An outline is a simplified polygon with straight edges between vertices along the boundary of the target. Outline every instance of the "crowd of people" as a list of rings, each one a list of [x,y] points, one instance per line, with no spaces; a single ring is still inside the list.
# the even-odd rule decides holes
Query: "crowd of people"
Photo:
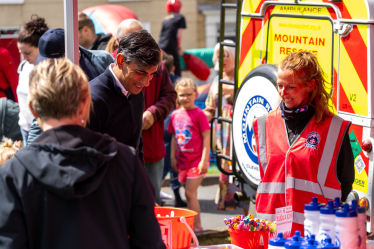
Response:
[[[177,1],[168,1],[166,14],[158,43],[138,20],[128,19],[119,24],[116,35],[96,34],[92,20],[83,13],[79,13],[79,66],[65,58],[65,33],[63,29],[50,29],[43,18],[34,14],[19,35],[17,45],[23,59],[17,70],[9,53],[0,47],[0,66],[5,73],[0,74],[0,96],[2,101],[12,101],[7,105],[9,118],[4,113],[3,118],[19,125],[19,134],[2,131],[3,136],[16,140],[22,138],[23,143],[5,138],[0,146],[0,248],[165,248],[154,212],[154,205],[162,205],[160,193],[163,180],[169,172],[176,207],[187,207],[197,212],[193,231],[203,231],[197,191],[209,167],[210,140],[214,140],[216,148],[226,155],[230,155],[231,137],[229,124],[214,124],[215,136],[211,139],[209,122],[217,115],[218,89],[218,76],[213,81],[203,111],[194,104],[198,95],[196,83],[191,79],[181,77],[179,60],[182,32],[186,25],[183,15],[179,14],[181,4]],[[287,125],[288,137],[281,137],[285,141],[295,142],[305,129],[319,129],[322,124],[327,130],[332,120],[338,119],[327,108],[329,95],[323,91],[324,80],[318,62],[312,54],[301,52],[289,55],[280,65],[278,75],[278,88],[282,100],[278,110],[254,122],[257,143],[267,143],[260,155],[267,155],[266,147],[272,147],[262,132],[264,127],[278,122]],[[352,185],[352,155],[346,131],[350,123],[339,120],[344,131],[336,137],[345,152],[335,155],[337,163],[337,178],[331,179],[345,200]],[[238,188],[221,173],[217,198],[217,210],[231,210],[239,207],[248,215],[249,202],[236,202],[233,197]],[[257,217],[269,218],[280,204],[265,198],[266,186],[261,181],[257,195]],[[233,81],[235,54],[232,48],[226,46],[223,52],[223,80]],[[229,118],[233,110],[234,86],[223,85],[222,115]],[[261,177],[269,182],[280,182],[269,171],[283,170],[276,163],[268,162],[266,172],[261,167]],[[214,50],[213,62],[218,65],[219,47],[218,43]],[[230,170],[230,162],[222,159],[223,169]],[[182,185],[185,189],[186,204],[179,193]],[[20,117],[14,122],[14,110]],[[144,237],[144,225],[148,233]],[[260,166],[265,159],[260,158]],[[13,104],[18,101],[16,109]],[[278,128],[271,126],[269,130]]]
[[[7,99],[18,103],[18,113],[19,136],[4,136],[0,149],[0,244],[7,248],[33,247],[38,248],[76,248],[80,247],[105,248],[164,248],[158,223],[153,213],[154,205],[162,205],[160,194],[163,180],[167,173],[171,175],[176,207],[187,207],[199,213],[194,222],[194,232],[203,230],[200,218],[200,208],[197,196],[197,190],[209,167],[210,138],[209,123],[206,114],[193,103],[198,95],[196,83],[191,79],[181,77],[179,62],[182,29],[186,28],[184,17],[179,14],[181,6],[178,1],[167,5],[168,14],[163,21],[159,44],[144,28],[138,20],[130,19],[122,21],[115,36],[95,33],[93,21],[83,13],[78,13],[79,67],[65,58],[65,30],[57,28],[51,30],[43,17],[32,15],[31,20],[25,24],[17,40],[18,49],[24,59],[16,70],[10,54],[6,51],[8,66],[15,75],[7,75],[6,85],[1,89]],[[182,185],[185,189],[186,202],[182,201],[179,190]],[[147,224],[147,238],[143,236],[143,225]]]

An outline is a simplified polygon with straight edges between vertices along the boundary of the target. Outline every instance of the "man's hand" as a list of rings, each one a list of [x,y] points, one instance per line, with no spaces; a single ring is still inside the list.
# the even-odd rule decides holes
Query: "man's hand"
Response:
[[[177,159],[175,158],[171,158],[171,162],[172,170],[178,173],[179,173],[179,170],[177,166]]]
[[[153,124],[154,122],[154,118],[151,112],[149,111],[145,111],[143,114],[143,125],[142,130],[146,130],[150,128]]]
[[[198,166],[199,174],[203,174],[207,173],[208,167],[209,167],[209,163],[204,161],[200,161],[199,165]]]

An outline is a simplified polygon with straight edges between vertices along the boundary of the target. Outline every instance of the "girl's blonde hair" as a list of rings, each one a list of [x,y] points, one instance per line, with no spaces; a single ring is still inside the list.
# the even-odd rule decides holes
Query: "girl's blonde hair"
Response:
[[[68,59],[60,58],[62,59],[48,59],[41,62],[34,68],[30,75],[28,102],[32,107],[39,117],[40,121],[46,120],[52,118],[59,120],[65,118],[73,118],[76,114],[81,103],[87,99],[91,102],[91,96],[87,77],[83,71],[79,66],[75,65]],[[83,125],[85,125],[89,119],[90,109],[90,105],[87,105],[86,115],[83,117]]]
[[[328,84],[325,79],[326,76],[317,59],[314,54],[306,51],[302,51],[297,53],[292,53],[290,54],[280,62],[279,67],[280,70],[292,70],[294,77],[300,78],[303,82],[305,86],[312,86],[312,90],[309,96],[309,104],[315,108],[315,116],[317,124],[324,120],[325,117],[334,115],[330,110],[332,101],[330,96],[325,89]],[[316,84],[313,86],[312,82],[313,78]]]
[[[9,159],[13,158],[16,153],[19,149],[16,147],[14,145],[12,140],[4,137],[1,142],[0,147],[0,166],[1,166],[6,163]]]
[[[194,81],[193,79],[189,78],[182,78],[178,80],[175,87],[176,92],[178,92],[178,89],[181,87],[189,87],[193,89],[195,93],[196,91],[197,93],[197,85]]]
[[[115,36],[111,36],[113,37],[109,40],[105,49],[105,51],[109,52],[111,55],[118,47],[118,45],[116,41],[116,37]]]

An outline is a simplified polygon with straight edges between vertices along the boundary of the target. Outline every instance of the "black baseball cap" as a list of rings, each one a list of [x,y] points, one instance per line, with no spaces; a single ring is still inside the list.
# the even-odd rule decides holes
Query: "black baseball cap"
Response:
[[[40,62],[46,59],[55,58],[60,58],[64,56],[65,52],[64,31],[64,30],[59,28],[57,29],[50,29],[43,34],[40,38],[38,45],[39,49],[39,53],[36,61],[36,65]]]

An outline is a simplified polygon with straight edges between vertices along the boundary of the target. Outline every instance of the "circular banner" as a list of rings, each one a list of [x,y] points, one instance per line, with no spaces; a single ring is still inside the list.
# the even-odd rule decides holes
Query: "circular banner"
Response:
[[[277,90],[273,83],[267,78],[260,76],[254,76],[243,82],[238,92],[235,102],[235,106],[233,114],[233,139],[237,160],[242,173],[247,182],[250,184],[258,185],[260,181],[260,173],[255,136],[252,125],[254,119],[268,114],[272,110],[276,109],[278,107],[280,98]]]

